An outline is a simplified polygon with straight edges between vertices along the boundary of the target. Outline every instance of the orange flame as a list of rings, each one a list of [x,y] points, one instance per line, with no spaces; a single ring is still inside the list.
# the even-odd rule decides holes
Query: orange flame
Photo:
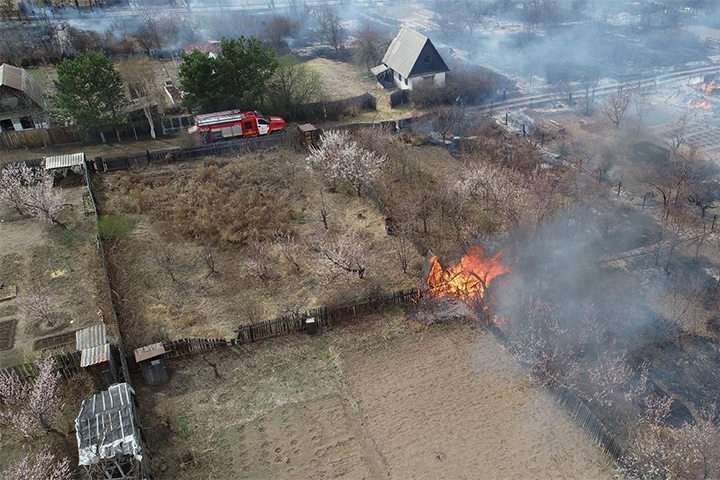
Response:
[[[701,90],[706,93],[710,94],[717,90],[720,90],[720,84],[716,80],[712,80],[711,82],[704,84],[701,85]]]
[[[702,101],[696,106],[710,112],[714,111],[713,110],[713,105],[706,101]]]
[[[473,245],[469,249],[467,254],[461,258],[460,263],[443,268],[436,256],[430,258],[431,267],[428,275],[427,282],[430,293],[439,297],[451,295],[464,299],[471,299],[479,303],[483,300],[486,289],[495,277],[512,272],[510,268],[502,263],[502,252],[491,258],[485,258],[483,248],[479,245]]]

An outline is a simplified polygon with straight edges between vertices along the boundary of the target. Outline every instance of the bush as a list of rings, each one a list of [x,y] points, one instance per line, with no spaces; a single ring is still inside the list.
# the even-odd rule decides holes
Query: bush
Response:
[[[102,216],[99,220],[97,226],[98,235],[104,240],[117,239],[125,237],[133,230],[133,225],[127,218],[123,217]]]

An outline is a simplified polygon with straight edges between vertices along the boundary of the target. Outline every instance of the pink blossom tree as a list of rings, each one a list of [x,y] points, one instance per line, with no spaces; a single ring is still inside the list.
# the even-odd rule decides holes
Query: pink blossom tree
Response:
[[[53,314],[58,310],[58,300],[45,286],[32,288],[25,292],[21,292],[16,299],[18,305],[24,317],[30,322],[41,322],[51,327],[55,326],[55,319]]]
[[[58,391],[59,386],[60,374],[54,371],[54,359],[50,356],[37,359],[35,363],[38,369],[38,376],[33,381],[24,381],[15,375],[5,372],[0,372],[0,423],[18,431],[27,437],[34,437],[39,432],[43,433],[52,432],[64,435],[52,426],[59,415],[63,407]]]
[[[25,455],[11,467],[3,473],[3,480],[72,480],[74,476],[68,459],[57,460],[53,454],[47,449],[43,449],[35,456],[34,461],[30,462],[30,455]]]
[[[306,159],[308,167],[311,171],[319,171],[323,173],[327,184],[332,191],[336,190],[339,179],[344,179],[350,182],[360,196],[363,186],[372,181],[376,173],[386,160],[385,156],[363,149],[344,132],[338,131],[327,131],[321,137],[320,148],[311,147],[310,154]]]
[[[7,164],[0,173],[0,202],[4,203],[10,207],[16,209],[20,214],[24,214],[53,223],[66,230],[67,226],[58,220],[57,215],[62,205],[61,197],[59,191],[52,189],[53,181],[53,176],[42,168],[38,169],[29,168],[24,162]]]

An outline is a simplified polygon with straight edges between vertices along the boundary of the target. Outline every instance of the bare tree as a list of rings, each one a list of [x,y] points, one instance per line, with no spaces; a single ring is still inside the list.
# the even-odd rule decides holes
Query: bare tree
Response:
[[[252,275],[264,282],[270,278],[270,262],[268,249],[268,245],[264,242],[254,240],[250,246],[250,251],[247,258],[247,265]]]
[[[216,259],[215,254],[213,248],[210,244],[206,243],[202,243],[202,258],[204,262],[208,269],[208,273],[207,276],[214,275],[220,275],[216,268]]]
[[[34,457],[32,461],[29,454],[23,455],[18,461],[2,474],[3,480],[71,480],[75,477],[70,467],[70,463],[67,457],[59,461],[47,448],[43,448]]]
[[[464,122],[464,114],[459,108],[453,107],[436,107],[431,113],[431,125],[434,130],[441,135],[443,142],[445,142],[447,137],[451,135],[459,134]]]
[[[27,437],[34,437],[39,432],[45,433],[52,432],[65,436],[53,427],[53,424],[60,414],[63,407],[58,390],[60,377],[59,373],[54,371],[54,359],[50,356],[37,359],[35,363],[38,369],[38,375],[33,381],[24,381],[15,375],[0,370],[0,423],[18,431]]]
[[[407,273],[409,264],[409,241],[405,233],[400,230],[395,232],[393,236],[393,246],[398,257],[399,262],[403,273]]]
[[[673,154],[676,154],[680,148],[684,143],[687,130],[688,122],[687,114],[683,114],[672,122],[670,125],[669,138],[669,145]]]
[[[265,25],[263,33],[263,41],[274,47],[279,54],[289,53],[290,49],[288,45],[288,40],[297,35],[300,28],[300,24],[292,18],[288,16],[277,15],[272,17]]]
[[[277,230],[274,235],[275,244],[279,250],[283,258],[294,267],[297,272],[300,272],[301,268],[299,262],[300,245],[291,233],[284,233],[280,230]]]
[[[614,125],[618,128],[624,118],[630,101],[628,95],[618,91],[618,92],[606,98],[603,102],[603,110]]]
[[[581,84],[585,91],[585,115],[590,116],[590,107],[594,101],[595,93],[600,77],[600,70],[596,67],[586,69],[581,78]],[[592,98],[590,93],[592,90]]]
[[[179,274],[185,267],[182,258],[175,248],[170,244],[166,244],[154,243],[149,250],[150,255],[160,269],[167,273],[173,282],[180,283]]]
[[[630,93],[630,97],[635,109],[638,124],[637,127],[636,136],[639,136],[641,131],[643,119],[649,105],[648,98],[643,91],[643,89],[639,84],[637,87],[632,89]]]
[[[30,322],[40,322],[51,327],[55,326],[55,321],[54,314],[56,314],[59,305],[57,297],[54,296],[46,286],[37,286],[30,289],[26,292],[21,292],[17,297],[16,301],[26,319]]]
[[[0,173],[0,201],[15,209],[20,213],[53,223],[60,226],[63,230],[67,229],[66,225],[58,220],[57,215],[62,206],[59,190],[53,190],[53,176],[42,168],[38,169],[29,168],[25,163],[21,162],[6,165]]]
[[[131,56],[121,62],[118,66],[118,70],[128,90],[129,96],[132,102],[141,108],[148,122],[150,129],[151,137],[155,139],[156,135],[153,117],[153,109],[157,109],[158,113],[162,111],[165,104],[165,94],[158,83],[153,66],[149,58],[145,57],[140,58]]]
[[[368,71],[373,67],[379,64],[383,57],[392,39],[392,38],[367,22],[355,33],[355,39],[352,44],[355,50],[355,58],[358,63],[364,65]]]
[[[364,250],[360,236],[357,231],[351,230],[346,235],[336,234],[327,234],[316,239],[314,247],[319,253],[319,257],[324,261],[330,272],[331,279],[343,276],[351,276],[356,274],[361,279],[363,278],[366,270],[366,254]]]
[[[358,196],[360,196],[364,185],[368,184],[374,177],[379,168],[385,163],[387,157],[362,149],[344,132],[331,130],[322,134],[320,148],[310,147],[310,154],[306,159],[309,170],[320,170],[325,176],[326,182],[332,189],[336,188],[338,179],[347,179],[357,191]]]
[[[328,4],[323,4],[314,8],[313,13],[319,28],[319,32],[322,38],[338,53],[343,48],[347,33],[345,29],[342,25],[338,10],[335,6]]]

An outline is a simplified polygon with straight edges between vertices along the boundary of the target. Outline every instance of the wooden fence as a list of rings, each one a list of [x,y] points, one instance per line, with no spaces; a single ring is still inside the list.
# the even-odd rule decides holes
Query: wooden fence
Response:
[[[38,129],[6,132],[0,133],[0,148],[9,150],[13,149],[43,147],[50,145],[55,145],[77,143],[82,142],[82,137],[76,133],[72,127],[58,127],[49,129]]]
[[[291,140],[290,136],[286,133],[278,133],[267,136],[246,138],[230,141],[223,141],[212,144],[189,148],[175,148],[152,151],[143,151],[125,155],[104,158],[96,157],[89,162],[95,172],[109,172],[123,170],[133,167],[143,167],[153,164],[163,163],[167,154],[172,154],[176,161],[180,161],[211,156],[219,156],[266,149],[277,146],[288,144]]]
[[[61,373],[66,379],[81,371],[81,351],[75,351],[75,352],[53,355],[55,363],[55,370]],[[0,375],[4,374],[16,377],[23,381],[37,376],[38,372],[37,366],[33,363],[26,363],[5,368],[0,370]]]
[[[317,328],[332,326],[341,321],[377,312],[394,306],[405,305],[418,299],[422,293],[416,289],[395,291],[389,294],[376,296],[351,304],[316,308],[297,315],[285,316],[261,323],[242,326],[238,328],[235,340],[237,344],[249,343],[286,334],[305,331],[307,318],[314,318]]]

